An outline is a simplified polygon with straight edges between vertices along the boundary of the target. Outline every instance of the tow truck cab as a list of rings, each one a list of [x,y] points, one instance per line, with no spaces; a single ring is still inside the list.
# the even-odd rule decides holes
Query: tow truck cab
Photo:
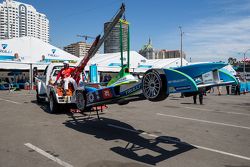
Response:
[[[37,95],[37,101],[40,102],[48,100],[50,104],[50,110],[53,110],[54,107],[52,106],[57,106],[65,104],[71,104],[73,103],[72,99],[73,91],[69,85],[69,90],[67,91],[66,96],[63,96],[63,92],[62,85],[54,86],[53,84],[55,83],[57,75],[62,68],[63,68],[63,64],[61,63],[50,63],[46,68],[44,72],[44,75],[36,78],[36,83],[37,87],[36,91]],[[75,67],[75,65],[71,64],[70,63],[70,67]]]

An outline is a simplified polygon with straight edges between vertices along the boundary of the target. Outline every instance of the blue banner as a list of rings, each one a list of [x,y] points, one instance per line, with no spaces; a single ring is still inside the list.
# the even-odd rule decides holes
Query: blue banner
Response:
[[[98,83],[98,76],[97,65],[95,64],[90,66],[90,72],[89,70],[90,74],[90,82],[93,83]]]

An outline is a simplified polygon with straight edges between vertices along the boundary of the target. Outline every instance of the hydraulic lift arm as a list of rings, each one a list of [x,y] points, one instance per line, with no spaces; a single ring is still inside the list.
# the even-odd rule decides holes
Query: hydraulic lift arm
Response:
[[[80,75],[81,73],[84,69],[90,59],[94,56],[105,40],[108,37],[112,30],[119,21],[125,11],[125,6],[122,2],[122,4],[118,12],[115,16],[111,23],[108,27],[107,30],[103,36],[101,38],[101,35],[98,35],[93,43],[86,56],[84,57],[76,68],[73,74],[73,77],[77,82],[78,83],[80,79]]]

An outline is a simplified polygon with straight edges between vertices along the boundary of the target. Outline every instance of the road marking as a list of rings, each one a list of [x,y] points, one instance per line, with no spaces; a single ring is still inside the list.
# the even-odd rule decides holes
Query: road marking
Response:
[[[249,160],[250,162],[250,157],[248,157],[240,155],[235,154],[222,151],[214,149],[201,146],[197,145],[193,145],[193,146],[198,148],[201,149],[209,151],[218,153],[234,157],[246,160]]]
[[[250,157],[248,157],[244,156],[231,153],[227,152],[214,149],[202,146],[191,144],[190,144],[183,142],[167,138],[168,137],[163,137],[155,135],[156,134],[151,134],[146,132],[142,132],[142,133],[136,130],[126,128],[111,124],[108,124],[108,126],[119,129],[135,133],[140,134],[146,135],[148,136],[157,138],[157,137],[165,140],[179,144],[190,146],[197,147],[195,148],[202,149],[208,151],[217,153],[230,156],[232,157],[241,158],[239,159],[249,160],[250,162]]]
[[[52,155],[39,148],[35,146],[30,143],[25,143],[24,145],[39,153],[44,156],[51,160],[52,160],[57,163],[61,165],[61,166],[68,167],[73,167],[73,166],[67,163]]]
[[[199,108],[189,107],[185,107],[183,108],[192,109],[206,111],[214,111],[212,110],[203,108]]]
[[[0,99],[1,100],[5,101],[16,104],[21,104],[21,103],[9,100],[1,98]]]
[[[159,115],[169,117],[175,118],[188,120],[200,122],[212,124],[227,126],[239,128],[246,129],[250,130],[250,127],[236,125],[224,123],[210,121],[197,119],[185,117],[178,116],[165,114],[157,113],[157,115]]]
[[[184,108],[197,110],[206,111],[217,112],[221,113],[234,114],[239,115],[250,116],[250,114],[243,113],[233,112],[220,111],[207,109],[201,108],[188,107],[184,107]]]

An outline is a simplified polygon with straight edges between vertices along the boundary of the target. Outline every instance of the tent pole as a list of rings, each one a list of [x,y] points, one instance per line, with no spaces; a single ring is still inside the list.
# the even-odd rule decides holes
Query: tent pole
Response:
[[[121,59],[121,68],[123,69],[123,33],[122,26],[122,22],[120,19],[120,45]],[[123,74],[123,70],[122,69],[122,75],[121,73],[122,77],[124,73]]]
[[[29,72],[30,76],[29,81],[30,79],[30,89],[29,87],[30,93],[33,87],[33,78],[32,80],[33,76],[33,71],[32,62],[30,65],[30,71]]]
[[[130,67],[130,30],[129,23],[127,24],[128,26],[127,39],[127,66],[129,70]]]

